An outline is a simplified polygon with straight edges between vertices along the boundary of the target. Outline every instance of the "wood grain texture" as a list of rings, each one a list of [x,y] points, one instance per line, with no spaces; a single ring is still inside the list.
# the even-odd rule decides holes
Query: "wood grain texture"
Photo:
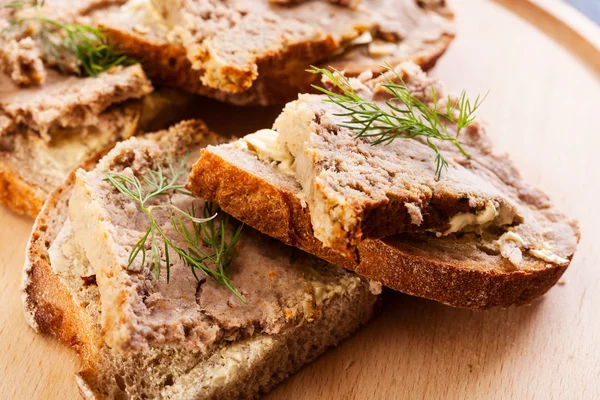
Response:
[[[459,27],[457,40],[435,70],[451,89],[465,89],[470,93],[491,91],[479,114],[488,121],[497,150],[510,152],[525,177],[549,193],[559,206],[581,222],[582,240],[574,261],[559,285],[530,306],[479,313],[451,308],[396,293],[386,292],[382,314],[354,337],[328,353],[279,386],[267,399],[507,399],[600,399],[600,320],[597,313],[600,300],[600,254],[598,250],[600,214],[596,199],[600,196],[600,167],[598,163],[600,140],[597,124],[600,93],[600,53],[593,43],[600,43],[598,30],[577,31],[559,23],[560,13],[552,13],[552,2],[548,0],[525,1],[521,0],[454,0]],[[36,335],[26,325],[22,316],[19,287],[24,248],[32,222],[0,209],[0,227],[0,398],[37,399],[77,399],[74,376],[79,364],[72,352],[51,340]],[[198,116],[207,115],[217,130],[225,124],[226,107],[209,101],[200,108]],[[256,120],[272,120],[273,112],[256,110]],[[537,8],[543,2],[547,11]]]

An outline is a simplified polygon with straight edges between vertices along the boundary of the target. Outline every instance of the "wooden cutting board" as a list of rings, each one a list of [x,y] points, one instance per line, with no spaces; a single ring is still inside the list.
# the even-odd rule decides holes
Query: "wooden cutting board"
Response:
[[[554,0],[453,0],[458,20],[458,38],[434,70],[454,90],[466,89],[470,94],[490,92],[478,115],[487,120],[498,151],[509,151],[526,178],[547,192],[561,208],[581,221],[582,239],[574,261],[557,287],[528,307],[482,312],[454,309],[436,303],[391,292],[386,293],[383,312],[371,324],[279,386],[267,399],[534,399],[600,399],[600,251],[598,227],[600,223],[600,127],[600,30],[569,7]],[[0,399],[78,399],[74,375],[80,366],[74,352],[49,338],[38,336],[27,326],[22,315],[19,288],[25,246],[32,221],[0,209]],[[272,119],[278,110],[248,109],[241,118],[237,111],[210,101],[200,107],[210,124],[217,126],[234,119],[237,133],[246,133],[263,126],[256,121]]]

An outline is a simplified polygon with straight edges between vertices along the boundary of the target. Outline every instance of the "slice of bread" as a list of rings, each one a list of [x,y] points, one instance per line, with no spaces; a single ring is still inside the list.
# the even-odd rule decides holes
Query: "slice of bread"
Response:
[[[273,125],[273,130],[263,130],[245,137],[232,146],[247,146],[250,151],[256,151],[259,157],[276,163],[288,173],[294,175],[303,189],[302,196],[308,207],[315,236],[326,246],[344,253],[366,238],[381,238],[400,233],[434,231],[440,236],[459,231],[480,231],[493,226],[510,225],[520,220],[516,207],[503,190],[490,184],[483,171],[464,164],[462,155],[455,146],[445,146],[441,149],[448,164],[441,179],[437,179],[435,154],[425,140],[396,140],[390,143],[376,145],[375,138],[371,136],[357,138],[354,130],[344,126],[348,121],[344,108],[329,102],[324,95],[300,95],[297,100],[287,104]],[[428,77],[414,64],[402,64],[402,78],[407,88],[413,92],[413,97],[426,104],[432,103],[431,90],[440,83]],[[351,80],[364,100],[373,101],[376,96],[381,105],[390,98],[378,93],[378,80]],[[456,134],[456,125],[448,123],[445,128],[451,136]],[[438,97],[446,102],[445,95],[439,88]],[[277,148],[277,153],[271,154],[268,147]]]
[[[181,24],[171,28],[168,17],[175,13],[167,12],[172,3],[156,6],[149,0],[129,0],[120,6],[108,1],[85,14],[83,20],[103,27],[123,52],[142,61],[152,80],[235,104],[280,104],[293,99],[297,93],[310,91],[316,76],[304,72],[310,65],[318,63],[331,64],[350,73],[367,69],[379,74],[384,63],[396,64],[410,59],[429,69],[453,40],[452,15],[441,1],[427,8],[415,0],[395,0],[392,5],[378,0],[366,0],[354,9],[320,1],[280,4],[259,0],[247,0],[227,3],[227,11],[246,15],[240,21],[262,18],[271,22],[262,24],[253,31],[251,45],[244,39],[237,40],[235,33],[247,24],[235,22],[222,40],[214,41],[219,35],[219,18],[194,24],[204,29],[195,35],[217,35],[209,40],[190,40]],[[238,59],[253,49],[257,51],[252,56],[253,61],[240,71]],[[291,41],[289,35],[279,31],[278,25],[298,28],[293,31],[304,33]],[[184,5],[189,8],[213,4],[206,0],[186,0]],[[176,12],[175,20],[195,21],[196,16],[188,18]],[[229,57],[217,57],[222,52],[226,52]],[[225,61],[234,56],[231,62]]]
[[[120,140],[128,138],[136,132],[142,106],[138,101],[126,104],[115,106],[97,116],[97,123],[93,126],[52,130],[47,134],[52,138],[49,142],[24,128],[0,136],[0,202],[17,212],[34,217],[38,214],[47,195],[63,181],[70,171],[78,167],[80,163],[96,154],[100,154]]]
[[[95,77],[84,78],[62,74],[53,70],[48,70],[46,80],[40,85],[25,87],[18,86],[6,75],[0,74],[0,114],[5,120],[4,129],[0,128],[0,202],[18,212],[34,216],[38,213],[46,195],[63,181],[67,174],[87,158],[110,147],[118,141],[129,137],[136,132],[143,104],[136,100],[148,94],[154,90],[139,64],[127,67],[115,67]]]
[[[261,316],[272,322],[297,313],[300,318],[292,317],[293,324],[281,326],[279,330],[268,333],[258,324],[238,332],[231,326],[229,332],[207,348],[152,344],[138,351],[119,351],[106,345],[101,322],[103,303],[101,280],[91,273],[95,272],[69,229],[68,204],[75,182],[75,174],[71,174],[65,183],[50,195],[35,223],[28,249],[23,281],[23,298],[27,322],[39,332],[50,334],[76,349],[81,357],[84,369],[76,376],[83,398],[96,399],[122,398],[209,399],[254,398],[259,393],[268,391],[276,384],[330,347],[338,343],[371,317],[377,300],[378,285],[344,270],[297,251],[290,252],[286,247],[247,228],[238,250],[241,270],[232,265],[232,281],[249,302],[247,307],[224,292],[224,288],[209,280],[200,280],[199,300],[216,320],[223,324],[244,307],[250,312],[258,310]],[[204,125],[197,122],[184,122],[169,130],[123,144],[111,153],[113,157],[131,145],[131,155],[154,143],[183,155],[189,150],[190,140],[199,145],[215,142],[216,138],[208,133]],[[280,310],[273,314],[265,313],[261,300],[269,304],[283,285],[298,284],[306,290],[302,304],[277,303]],[[251,275],[253,270],[257,273],[253,279],[266,280],[260,287],[260,299],[244,289],[248,287],[240,273]],[[177,270],[183,277],[192,275],[189,270]],[[94,166],[91,162],[83,167],[90,171]],[[283,294],[282,300],[294,298]]]
[[[459,232],[438,238],[434,233],[414,234],[403,234],[383,239],[369,239],[361,241],[348,253],[342,254],[324,246],[315,236],[309,208],[306,204],[302,187],[295,176],[285,173],[280,163],[260,156],[256,151],[236,143],[209,147],[204,149],[190,176],[189,189],[198,196],[218,203],[223,210],[260,231],[338,265],[351,269],[364,276],[380,281],[383,285],[410,294],[435,300],[452,306],[479,309],[524,304],[541,295],[554,285],[570,263],[579,239],[579,229],[576,222],[569,219],[553,207],[547,196],[524,182],[508,157],[494,154],[485,128],[476,121],[461,133],[461,142],[471,154],[471,158],[459,157],[450,150],[451,146],[440,143],[441,149],[467,172],[483,179],[511,202],[520,218],[514,226],[491,227],[480,234]],[[427,159],[427,164],[419,163],[414,164],[415,171],[405,171],[409,176],[430,167],[431,159]],[[482,189],[480,184],[474,190]]]
[[[15,129],[24,128],[38,133],[46,140],[51,140],[47,133],[54,129],[93,126],[99,122],[97,117],[110,106],[131,99],[138,99],[152,92],[153,88],[140,65],[136,64],[128,67],[114,67],[94,77],[83,77],[71,76],[49,69],[44,84],[27,87],[17,86],[8,76],[0,74],[0,109],[6,117],[12,120],[11,127]],[[5,134],[11,131],[6,130],[0,134]]]

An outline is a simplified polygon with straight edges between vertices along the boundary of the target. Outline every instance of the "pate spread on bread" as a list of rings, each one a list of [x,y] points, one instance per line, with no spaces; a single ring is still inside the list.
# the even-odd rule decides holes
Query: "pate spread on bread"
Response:
[[[377,74],[385,62],[394,64],[411,59],[428,68],[441,56],[453,38],[452,13],[440,2],[428,6],[415,0],[364,0],[353,9],[327,1],[293,2],[286,4],[278,4],[264,0],[240,0],[220,2],[205,0],[188,0],[176,2],[179,7],[172,7],[172,2],[141,0],[130,0],[119,6],[110,1],[101,2],[80,15],[82,21],[105,28],[122,50],[134,58],[141,60],[154,79],[164,84],[236,104],[279,104],[293,99],[297,93],[309,91],[315,77],[303,71],[312,64],[332,65],[349,73],[370,69]]]
[[[94,204],[73,203],[73,194],[85,173],[82,168],[77,179],[74,174],[51,195],[37,221],[30,242],[24,274],[23,296],[28,322],[38,331],[52,334],[79,349],[85,368],[78,376],[77,382],[84,397],[100,399],[120,397],[181,399],[253,398],[260,392],[264,392],[352,332],[372,316],[380,286],[366,279],[283,245],[247,227],[238,245],[235,264],[231,266],[231,280],[247,303],[242,302],[228,290],[200,272],[197,281],[189,268],[172,265],[168,284],[164,274],[156,281],[146,266],[112,265],[109,273],[107,264],[97,262],[131,250],[125,241],[144,222],[136,207],[112,191],[94,190],[105,202]],[[89,164],[86,168],[92,176],[107,168],[126,169],[140,173],[152,163],[162,163],[168,157],[182,157],[195,148],[220,141],[201,122],[187,121],[165,131],[121,143],[94,167]],[[95,212],[86,217],[73,212],[78,205],[84,212],[95,206],[107,211],[100,220]],[[81,226],[105,223],[107,237],[97,237],[95,229],[81,230]],[[110,242],[116,247],[97,246],[108,256],[99,255],[89,244],[103,241]],[[110,318],[119,318],[117,325],[110,325]]]
[[[127,67],[116,67],[97,76],[84,78],[66,75],[53,70],[48,70],[45,80],[38,85],[19,86],[7,74],[0,74],[0,120],[5,121],[0,127],[0,180],[2,184],[0,200],[15,211],[35,216],[39,210],[46,195],[60,183],[72,169],[76,168],[82,161],[120,140],[128,138],[135,133],[142,109],[142,105],[133,101],[150,93],[153,88],[139,64]]]
[[[400,200],[398,207],[386,214],[385,202],[374,225],[391,222],[391,229],[419,226],[429,213],[441,212],[441,225],[432,232],[400,234],[379,239],[369,239],[368,234],[341,252],[326,246],[315,235],[321,224],[337,225],[338,230],[324,229],[325,234],[339,234],[343,241],[347,236],[343,219],[348,213],[334,211],[325,216],[318,203],[321,199],[307,200],[306,188],[314,190],[313,174],[306,174],[307,180],[299,180],[292,152],[280,146],[279,137],[288,137],[290,131],[267,135],[272,141],[257,141],[251,136],[234,143],[204,149],[190,177],[189,189],[198,196],[217,203],[228,213],[262,232],[403,292],[436,300],[454,306],[474,308],[504,307],[528,302],[547,291],[558,279],[570,263],[579,239],[579,226],[554,208],[546,195],[524,182],[508,157],[494,154],[484,126],[476,121],[461,134],[461,142],[471,157],[460,156],[447,142],[438,144],[450,167],[435,182],[433,151],[413,159],[403,160],[404,155],[414,156],[420,144],[414,139],[400,140],[398,146],[377,150],[361,147],[358,139],[335,135],[340,126],[326,125],[322,136],[318,130],[322,127],[314,121],[330,121],[336,118],[325,103],[317,107],[321,118],[315,118],[315,108],[299,107],[314,97],[301,96],[298,101],[288,106],[283,118],[297,118],[297,123],[275,123],[277,129],[317,129],[310,132],[309,155],[315,155],[311,142],[328,149],[320,140],[327,139],[337,146],[334,152],[317,153],[316,168],[327,167],[326,178],[349,179],[349,192],[345,192],[334,184],[318,189],[334,193],[329,200],[354,212],[359,199],[371,197],[381,178],[394,183],[393,191],[405,190],[422,175],[429,175],[431,179],[413,187],[417,201]],[[433,84],[440,99],[446,97],[441,88],[412,65],[403,64],[395,71],[418,88],[420,93],[430,93]],[[449,213],[438,205],[421,203],[435,187],[458,199]],[[464,194],[466,208],[473,198],[482,200],[477,210],[459,209]],[[385,162],[392,151],[398,152],[394,164],[383,168]],[[376,89],[383,80],[376,78],[371,82],[360,83]],[[398,225],[396,218],[400,213],[404,225]],[[287,151],[288,157],[275,160]],[[361,217],[367,220],[371,215],[366,213]]]

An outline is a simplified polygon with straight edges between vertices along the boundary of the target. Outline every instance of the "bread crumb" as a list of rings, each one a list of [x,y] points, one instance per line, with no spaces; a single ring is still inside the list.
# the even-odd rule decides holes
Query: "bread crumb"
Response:
[[[420,225],[423,221],[423,217],[421,211],[421,210],[418,206],[413,203],[405,203],[405,206],[411,219],[411,223],[414,225]]]
[[[131,28],[136,32],[142,34],[146,34],[150,32],[150,30],[148,27],[141,25],[137,24],[139,25],[135,25]]]

